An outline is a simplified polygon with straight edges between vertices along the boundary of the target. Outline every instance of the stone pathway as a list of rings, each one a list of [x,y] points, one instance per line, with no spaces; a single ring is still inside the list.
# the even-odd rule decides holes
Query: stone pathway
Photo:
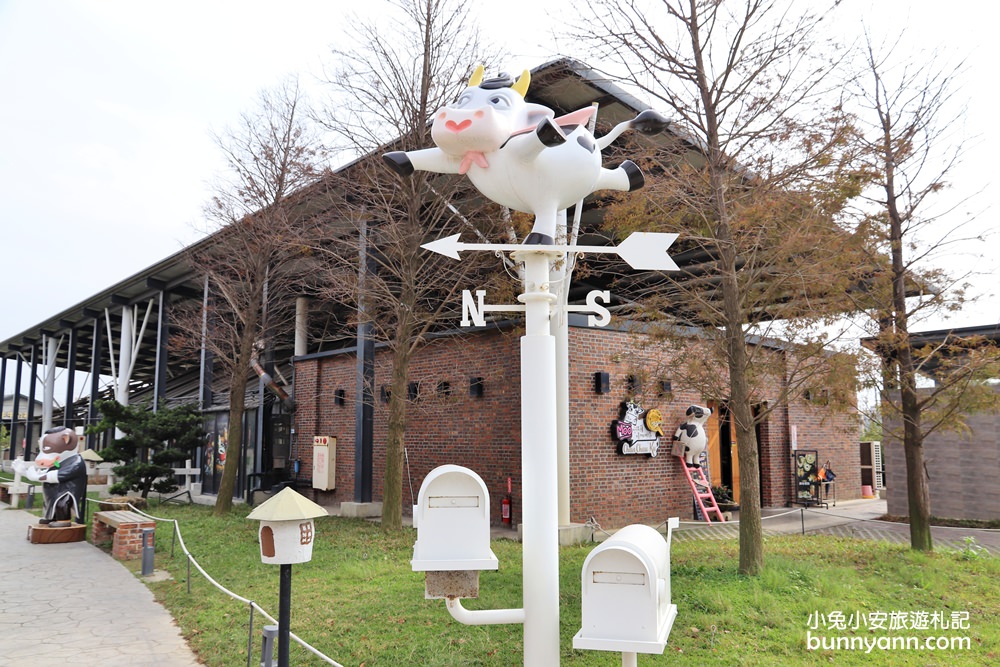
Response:
[[[26,538],[28,525],[37,522],[36,516],[0,504],[0,561],[3,565],[3,582],[0,588],[0,667],[49,667],[60,664],[82,667],[195,667],[201,664],[184,640],[168,612],[154,600],[153,595],[140,579],[120,563],[87,542],[64,544],[31,544]]]

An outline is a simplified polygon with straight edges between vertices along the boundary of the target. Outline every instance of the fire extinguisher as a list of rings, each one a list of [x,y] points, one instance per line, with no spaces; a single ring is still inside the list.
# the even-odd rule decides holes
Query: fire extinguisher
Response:
[[[508,527],[512,527],[512,477],[507,477],[507,494],[502,498],[501,505],[502,523]]]

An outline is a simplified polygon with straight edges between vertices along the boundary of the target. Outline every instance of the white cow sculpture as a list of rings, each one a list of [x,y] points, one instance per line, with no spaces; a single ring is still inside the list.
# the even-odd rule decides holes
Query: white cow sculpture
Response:
[[[565,220],[565,210],[593,192],[604,189],[631,191],[643,186],[644,178],[639,168],[628,159],[615,169],[602,168],[600,151],[627,129],[634,128],[647,135],[662,131],[667,125],[667,119],[655,111],[643,111],[635,119],[618,124],[612,131],[597,140],[585,126],[596,109],[590,107],[556,118],[552,109],[523,100],[531,78],[526,69],[516,81],[505,75],[483,81],[484,68],[479,65],[457,101],[441,109],[434,117],[431,134],[437,147],[414,151],[386,153],[383,158],[399,175],[408,176],[416,170],[467,175],[477,189],[490,200],[512,209],[535,215],[534,227],[524,243],[553,245],[558,221]]]
[[[712,413],[712,409],[692,404],[685,412],[686,420],[679,425],[672,439],[678,441],[684,445],[684,457],[685,463],[688,467],[695,468],[700,466],[700,457],[707,447],[708,443],[708,435],[705,429],[705,424]]]

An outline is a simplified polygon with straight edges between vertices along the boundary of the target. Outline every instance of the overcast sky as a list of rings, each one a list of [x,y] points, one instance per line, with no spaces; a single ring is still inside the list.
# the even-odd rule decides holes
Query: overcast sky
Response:
[[[284,0],[280,3],[245,0],[174,0],[168,3],[137,0],[0,0],[0,324],[0,340],[13,336],[158,261],[200,237],[201,209],[209,194],[208,183],[223,164],[209,133],[235,123],[240,112],[251,108],[258,90],[275,85],[285,74],[315,75],[354,3],[331,0]],[[998,192],[994,177],[998,145],[995,137],[997,40],[993,28],[997,12],[992,2],[963,3],[963,11],[944,11],[939,0],[880,2],[846,0],[844,32],[860,31],[862,18],[877,30],[904,21],[910,26],[906,38],[925,47],[939,45],[970,60],[963,93],[970,100],[967,132],[978,137],[954,183],[956,193],[982,192],[971,205],[976,210],[987,209],[979,224],[985,228],[995,215]],[[557,54],[539,43],[550,26],[543,23],[516,40],[502,24],[506,14],[537,18],[539,6],[572,6],[569,2],[487,1],[482,4],[483,26],[512,53],[509,71],[539,65]],[[995,302],[962,315],[958,325],[998,323],[1000,314]],[[979,287],[992,290],[994,280],[980,277]]]

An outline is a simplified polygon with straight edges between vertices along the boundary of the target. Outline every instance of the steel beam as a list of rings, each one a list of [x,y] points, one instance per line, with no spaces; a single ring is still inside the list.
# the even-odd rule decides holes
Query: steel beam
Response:
[[[75,327],[69,328],[69,337],[67,355],[67,370],[66,389],[63,425],[70,428],[74,428],[73,417],[74,396],[78,341],[78,333]]]

